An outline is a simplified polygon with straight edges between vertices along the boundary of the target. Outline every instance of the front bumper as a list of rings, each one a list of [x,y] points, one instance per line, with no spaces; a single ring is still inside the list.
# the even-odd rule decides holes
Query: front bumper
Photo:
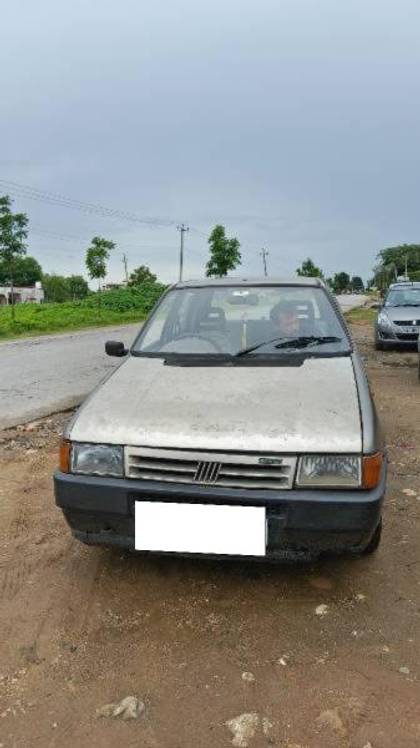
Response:
[[[397,325],[393,325],[392,327],[377,325],[376,326],[376,339],[385,345],[389,345],[390,347],[403,348],[412,348],[417,346],[419,339],[419,332],[403,333]]]
[[[158,482],[84,476],[56,472],[54,478],[56,503],[61,508],[74,536],[85,543],[114,545],[134,550],[134,514],[135,500],[265,506],[267,518],[267,557],[275,559],[315,556],[322,552],[358,552],[367,545],[379,523],[386,484],[386,465],[378,487],[370,491],[319,490],[247,491],[206,486],[202,487]]]

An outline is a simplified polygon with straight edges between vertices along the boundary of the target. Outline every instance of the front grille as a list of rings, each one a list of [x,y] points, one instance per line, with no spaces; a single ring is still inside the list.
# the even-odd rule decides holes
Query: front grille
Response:
[[[418,320],[396,320],[395,319],[394,324],[398,326],[411,327],[417,326],[418,328],[420,325],[420,319],[416,319]]]
[[[397,338],[402,341],[411,341],[415,342],[418,340],[419,336],[416,334],[411,334],[399,333],[398,335],[397,333]]]
[[[154,481],[235,488],[272,490],[292,488],[297,458],[293,456],[284,456],[253,454],[238,454],[188,451],[134,447],[125,448],[125,470],[127,478]]]

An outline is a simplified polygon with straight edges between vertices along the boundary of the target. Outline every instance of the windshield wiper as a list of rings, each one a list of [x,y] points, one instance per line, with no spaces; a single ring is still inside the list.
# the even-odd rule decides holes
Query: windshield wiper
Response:
[[[342,338],[334,336],[301,336],[294,338],[288,339],[281,343],[279,343],[274,347],[278,349],[283,348],[304,348],[313,345],[333,343],[342,341]]]
[[[242,349],[232,355],[235,357],[239,357],[245,355],[254,351],[266,345],[279,341],[285,341],[284,335],[280,337],[276,337]]]
[[[286,338],[283,336],[267,340],[246,348],[242,349],[233,355],[236,357],[242,356],[252,352],[266,345],[273,343],[278,343],[274,346],[276,349],[292,347],[301,348],[306,347],[312,344],[324,344],[336,342],[340,342],[342,338],[331,336],[303,336],[295,338]]]

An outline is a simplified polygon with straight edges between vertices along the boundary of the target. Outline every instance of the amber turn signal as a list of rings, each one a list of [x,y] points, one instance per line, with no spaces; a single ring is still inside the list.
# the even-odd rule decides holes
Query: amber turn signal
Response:
[[[59,458],[59,468],[61,472],[69,473],[70,469],[70,458],[71,442],[67,440],[63,439],[60,443]]]
[[[380,480],[383,462],[384,457],[382,453],[375,453],[375,454],[363,457],[362,486],[365,489],[373,489],[378,485]]]

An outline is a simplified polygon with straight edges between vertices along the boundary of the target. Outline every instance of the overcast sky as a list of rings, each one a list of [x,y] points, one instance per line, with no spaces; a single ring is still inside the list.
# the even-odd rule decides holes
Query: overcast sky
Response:
[[[118,242],[111,265],[109,280],[122,278],[121,253],[126,252],[130,268],[147,263],[164,281],[176,280],[179,238],[175,224],[184,221],[192,227],[186,239],[185,277],[202,276],[207,254],[206,236],[213,225],[220,222],[241,241],[244,274],[261,274],[260,248],[267,247],[270,273],[288,276],[309,255],[329,274],[341,270],[368,278],[378,249],[401,242],[420,242],[420,5],[417,0],[252,0],[157,0],[153,3],[136,0],[72,0],[71,4],[49,0],[16,0],[2,4],[0,58],[0,181],[0,192],[16,196],[15,207],[28,212],[31,230],[29,248],[48,272],[69,273],[84,272],[83,255],[89,239],[97,233]],[[28,198],[12,182],[135,215],[139,221],[107,217]],[[157,226],[140,221],[155,216]]]

